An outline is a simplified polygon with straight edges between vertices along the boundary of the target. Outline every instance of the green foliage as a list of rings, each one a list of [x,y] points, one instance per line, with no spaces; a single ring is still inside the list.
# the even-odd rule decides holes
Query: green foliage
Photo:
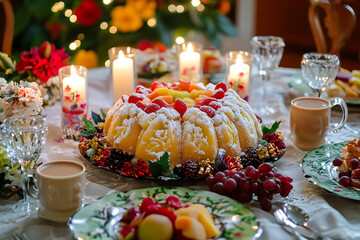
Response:
[[[149,168],[153,177],[156,178],[160,177],[161,176],[172,178],[176,178],[177,177],[170,169],[169,159],[169,155],[168,152],[165,152],[160,158],[158,161],[150,161],[149,164]]]
[[[281,122],[282,121],[276,121],[271,127],[271,128],[266,127],[268,126],[263,125],[262,128],[263,135],[267,134],[268,133],[274,133],[278,128]]]
[[[92,134],[97,132],[93,122],[85,118],[83,118],[83,122],[84,122],[86,127],[86,131],[82,131],[81,134],[81,135],[85,137],[89,137]]]

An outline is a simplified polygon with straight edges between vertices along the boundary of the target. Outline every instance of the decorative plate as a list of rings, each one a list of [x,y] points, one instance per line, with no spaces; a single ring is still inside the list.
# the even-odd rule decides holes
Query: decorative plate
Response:
[[[200,204],[205,205],[210,213],[213,217],[217,226],[222,230],[220,236],[215,239],[251,239],[256,233],[258,229],[258,224],[253,213],[247,208],[241,204],[227,197],[207,191],[199,191],[183,188],[156,188],[138,189],[123,193],[122,192],[106,196],[78,210],[69,221],[68,224],[75,239],[119,239],[118,233],[119,231],[118,223],[122,216],[128,209],[134,205],[139,205],[144,197],[151,197],[156,201],[165,201],[166,197],[172,195],[178,197],[184,205],[193,204]],[[110,213],[118,211],[117,215]]]
[[[311,151],[303,158],[302,163],[302,169],[305,177],[309,179],[309,181],[322,188],[330,192],[338,195],[342,197],[356,200],[360,200],[360,191],[355,189],[341,186],[338,182],[337,168],[332,165],[332,162],[335,157],[340,155],[341,149],[349,141],[338,143],[325,145],[317,149]]]
[[[307,95],[308,96],[315,96],[313,91],[311,89],[307,84],[304,79],[303,80],[302,74],[296,74],[292,76],[290,82],[289,81],[289,86],[299,92]],[[360,106],[360,99],[345,99],[345,100],[347,104],[357,106],[357,105]],[[325,92],[322,96],[322,98],[324,94],[324,97],[328,95]]]

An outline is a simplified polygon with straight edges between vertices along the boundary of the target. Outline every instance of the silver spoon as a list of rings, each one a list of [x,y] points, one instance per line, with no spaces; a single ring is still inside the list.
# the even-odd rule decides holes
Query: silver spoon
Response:
[[[311,234],[310,238],[313,239],[326,239],[328,238],[323,238],[317,231],[309,227],[308,223],[309,217],[307,213],[302,209],[296,206],[292,205],[286,203],[286,204],[283,205],[282,209],[290,221],[299,226],[301,226],[307,229]]]
[[[286,231],[287,231],[291,234],[296,236],[296,238],[300,240],[304,240],[305,239],[296,229],[296,224],[293,223],[286,215],[282,209],[277,209],[274,213],[274,215],[277,220]]]

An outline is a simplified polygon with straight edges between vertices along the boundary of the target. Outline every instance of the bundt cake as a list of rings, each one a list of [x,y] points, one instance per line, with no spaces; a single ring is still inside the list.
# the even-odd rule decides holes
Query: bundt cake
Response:
[[[205,86],[181,80],[170,84],[154,81],[150,89],[139,85],[134,93],[129,96],[125,95],[108,111],[104,127],[104,131],[109,145],[135,155],[136,158],[148,161],[158,160],[167,151],[171,169],[187,160],[199,161],[208,159],[214,164],[219,148],[224,149],[229,156],[239,156],[241,151],[251,146],[256,147],[262,137],[262,131],[256,116],[250,106],[233,89],[227,89],[226,84],[220,83],[215,86],[211,84]]]

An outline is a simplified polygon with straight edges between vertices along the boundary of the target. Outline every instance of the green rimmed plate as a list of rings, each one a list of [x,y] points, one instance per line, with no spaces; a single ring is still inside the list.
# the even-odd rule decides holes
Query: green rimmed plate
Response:
[[[332,165],[332,161],[336,156],[340,156],[341,148],[344,147],[347,142],[340,142],[342,143],[331,144],[325,145],[317,149],[311,151],[303,158],[301,163],[303,172],[305,176],[309,181],[322,188],[330,192],[342,197],[356,200],[360,200],[360,191],[354,189],[341,186],[338,182],[337,172],[337,168]]]
[[[227,197],[208,191],[185,189],[187,188],[163,188],[156,187],[151,188],[132,190],[125,193],[121,192],[103,197],[92,203],[83,207],[75,213],[68,223],[73,235],[77,239],[89,240],[96,239],[118,239],[118,223],[122,214],[134,205],[139,205],[144,197],[152,197],[155,201],[164,202],[166,198],[171,195],[178,197],[184,205],[193,204],[201,204],[207,207],[208,211],[213,217],[217,226],[221,229],[221,235],[215,239],[251,239],[256,233],[259,227],[254,214],[247,208],[241,204]],[[112,209],[117,209],[120,213],[119,215],[111,216]]]

